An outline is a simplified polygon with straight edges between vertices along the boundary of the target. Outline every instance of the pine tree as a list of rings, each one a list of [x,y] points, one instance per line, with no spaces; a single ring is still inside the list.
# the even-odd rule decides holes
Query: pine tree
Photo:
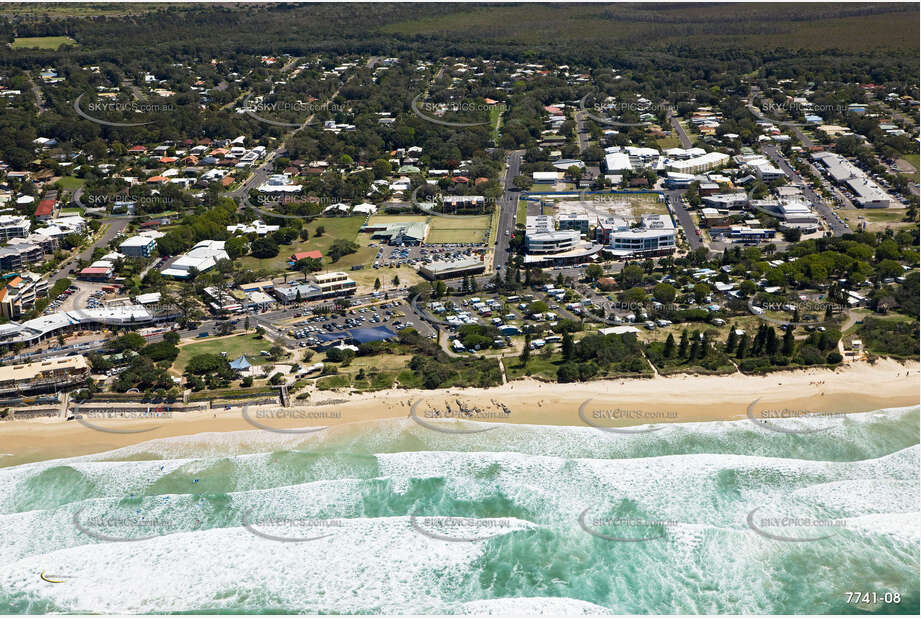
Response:
[[[739,342],[737,350],[737,358],[741,360],[745,358],[748,352],[749,338],[748,333],[743,334]]]
[[[691,344],[689,353],[688,358],[688,362],[693,361],[698,355],[699,341],[695,338]]]
[[[761,324],[758,329],[757,333],[753,341],[749,354],[752,356],[758,356],[760,355],[765,335],[764,333],[765,325]]]
[[[730,326],[729,334],[727,340],[725,348],[725,352],[728,354],[732,354],[735,349],[737,341],[736,330],[734,326]]]
[[[572,360],[574,352],[574,343],[572,335],[567,331],[563,333],[562,344],[562,353],[564,360],[568,361]]]
[[[525,337],[524,346],[520,355],[519,359],[522,365],[523,366],[527,365],[530,357],[530,350],[531,338],[530,334],[526,334]]]
[[[669,333],[664,346],[664,357],[669,359],[674,357],[675,351],[675,340],[673,334]]]
[[[774,328],[771,326],[769,326],[767,332],[766,343],[765,348],[768,355],[773,356],[777,353],[778,349],[778,342]]]
[[[705,332],[703,337],[699,351],[699,359],[705,359],[707,355],[710,345],[709,341],[709,337]]]
[[[795,346],[793,331],[792,325],[786,329],[783,339],[782,352],[784,356],[792,356]]]
[[[681,336],[678,355],[682,359],[687,357],[688,345],[688,339],[687,330],[683,330]]]

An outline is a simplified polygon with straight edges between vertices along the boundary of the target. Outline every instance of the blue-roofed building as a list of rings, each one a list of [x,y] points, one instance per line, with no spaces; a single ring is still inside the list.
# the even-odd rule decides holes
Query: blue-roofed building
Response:
[[[244,354],[242,356],[234,360],[229,363],[230,367],[235,371],[240,372],[246,371],[252,367],[251,363],[248,360]]]
[[[384,326],[378,326],[376,327],[356,328],[340,331],[328,333],[321,333],[316,336],[320,342],[319,349],[327,349],[341,343],[359,344],[377,341],[383,341],[396,338],[396,333],[388,327]]]

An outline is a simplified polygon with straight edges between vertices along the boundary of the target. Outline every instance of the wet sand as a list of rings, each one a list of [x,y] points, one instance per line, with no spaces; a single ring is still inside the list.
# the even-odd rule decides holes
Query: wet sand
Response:
[[[920,364],[881,360],[874,364],[858,363],[833,371],[825,369],[803,370],[756,376],[681,376],[599,381],[576,384],[545,383],[527,378],[490,389],[464,388],[430,391],[396,389],[364,394],[315,393],[310,400],[288,408],[252,407],[246,419],[239,409],[174,414],[168,418],[118,419],[85,419],[93,428],[75,421],[51,419],[0,421],[0,466],[107,451],[155,439],[204,433],[258,430],[260,425],[275,428],[318,427],[408,416],[416,403],[415,416],[424,423],[436,418],[457,418],[488,422],[583,426],[587,424],[625,426],[667,422],[692,422],[744,419],[750,408],[754,414],[785,412],[789,414],[860,412],[919,404]],[[286,418],[276,417],[279,410]]]

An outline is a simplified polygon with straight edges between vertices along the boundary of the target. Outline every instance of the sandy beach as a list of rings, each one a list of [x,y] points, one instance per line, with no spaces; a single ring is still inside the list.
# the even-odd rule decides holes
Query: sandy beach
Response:
[[[676,376],[647,379],[607,380],[576,384],[545,383],[534,380],[520,380],[490,389],[460,388],[434,391],[394,390],[363,394],[316,393],[307,403],[286,408],[252,408],[245,419],[240,409],[174,414],[171,418],[91,419],[92,428],[78,422],[43,419],[0,421],[0,466],[106,451],[155,439],[211,432],[253,431],[261,426],[275,428],[319,427],[409,416],[415,403],[415,417],[427,423],[436,418],[463,418],[480,421],[552,425],[628,426],[667,422],[692,422],[744,419],[747,413],[804,416],[809,414],[861,412],[919,404],[920,364],[881,360],[874,364],[858,363],[833,371],[825,369],[791,371],[760,376]],[[289,418],[276,418],[279,409]],[[125,432],[110,433],[93,427]]]

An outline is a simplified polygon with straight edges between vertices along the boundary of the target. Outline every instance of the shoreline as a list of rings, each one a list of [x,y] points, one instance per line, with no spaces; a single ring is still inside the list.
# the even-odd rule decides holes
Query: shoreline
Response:
[[[427,424],[436,418],[463,418],[476,421],[542,425],[623,427],[668,422],[684,423],[744,419],[749,411],[763,416],[866,412],[878,409],[920,405],[921,365],[917,361],[904,362],[884,358],[871,365],[862,361],[841,369],[806,369],[756,376],[746,375],[698,376],[686,374],[638,380],[626,379],[564,384],[525,379],[490,388],[453,388],[433,391],[397,389],[352,395],[328,393],[328,398],[282,408],[275,406],[253,406],[245,420],[240,409],[179,413],[169,418],[87,419],[87,423],[44,418],[0,421],[0,467],[103,452],[152,440],[212,432],[259,431],[261,426],[283,429],[327,426],[408,417],[416,403],[416,417]]]

